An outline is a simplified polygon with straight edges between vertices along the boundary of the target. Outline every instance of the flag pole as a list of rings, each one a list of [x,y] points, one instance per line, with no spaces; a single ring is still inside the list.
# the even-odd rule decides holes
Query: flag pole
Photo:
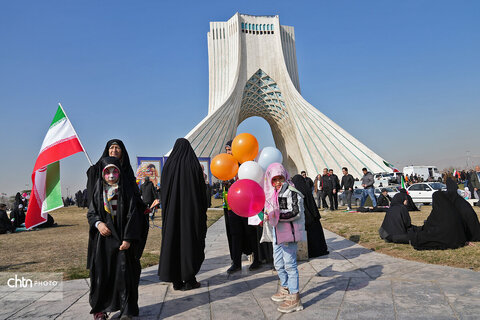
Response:
[[[72,128],[83,150],[90,165],[90,166],[94,166],[93,165],[90,158],[80,139],[73,126],[73,125],[69,119],[68,116],[62,106],[61,103],[58,103],[60,108],[61,108],[67,119],[71,124],[72,126]]]

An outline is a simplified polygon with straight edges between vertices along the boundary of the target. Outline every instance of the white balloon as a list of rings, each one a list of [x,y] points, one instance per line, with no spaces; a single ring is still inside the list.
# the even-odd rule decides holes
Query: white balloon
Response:
[[[270,164],[275,163],[282,163],[283,159],[282,153],[277,148],[273,147],[266,147],[264,148],[263,148],[258,157],[257,161],[264,171],[267,169]]]
[[[254,161],[247,161],[242,164],[241,165],[238,171],[238,178],[241,179],[249,179],[255,181],[260,185],[263,186],[263,177],[264,173],[262,168],[259,164]]]

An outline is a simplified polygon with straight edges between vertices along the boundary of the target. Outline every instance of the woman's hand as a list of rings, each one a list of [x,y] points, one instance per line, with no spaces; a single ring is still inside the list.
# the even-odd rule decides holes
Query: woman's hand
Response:
[[[264,213],[264,221],[268,221],[269,219],[269,217],[267,213]]]
[[[97,228],[102,236],[109,236],[111,235],[111,231],[110,230],[104,222],[100,222],[97,227]]]
[[[125,250],[129,249],[130,245],[130,242],[126,241],[123,241],[121,247],[120,245],[119,250]]]

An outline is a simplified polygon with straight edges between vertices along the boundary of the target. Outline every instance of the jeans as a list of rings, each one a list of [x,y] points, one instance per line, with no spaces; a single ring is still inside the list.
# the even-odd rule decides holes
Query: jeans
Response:
[[[353,191],[351,190],[345,190],[344,193],[345,200],[347,204],[348,208],[351,208],[352,207],[351,204],[352,195]]]
[[[279,277],[281,286],[284,287],[288,287],[290,294],[294,294],[299,292],[299,274],[297,266],[297,242],[289,242],[278,244],[276,242],[275,227],[273,230],[273,249],[274,265]]]
[[[369,197],[371,198],[373,207],[375,207],[377,206],[375,194],[374,196],[374,188],[367,188],[363,190],[361,201],[361,207],[363,207],[365,203],[367,196],[371,196]]]

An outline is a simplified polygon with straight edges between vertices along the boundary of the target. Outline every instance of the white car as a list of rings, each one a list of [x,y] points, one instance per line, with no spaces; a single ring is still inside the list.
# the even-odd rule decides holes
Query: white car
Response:
[[[442,183],[436,182],[426,182],[424,183],[418,183],[414,184],[407,188],[408,192],[412,199],[415,203],[419,203],[430,204],[432,201],[432,197],[433,193],[439,190],[446,191],[446,185]]]
[[[393,188],[389,186],[385,186],[387,187],[377,187],[374,192],[376,197],[378,198],[380,196],[381,192],[382,189],[386,189],[389,196],[392,198],[399,192],[396,188]]]

